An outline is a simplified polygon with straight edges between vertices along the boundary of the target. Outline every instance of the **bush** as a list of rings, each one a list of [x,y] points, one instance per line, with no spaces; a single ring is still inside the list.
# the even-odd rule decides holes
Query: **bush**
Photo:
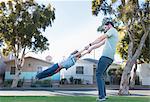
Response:
[[[73,84],[74,77],[73,79],[72,75],[69,79],[71,85],[72,84]]]
[[[61,78],[60,84],[68,84],[68,82],[66,78],[62,79]]]
[[[43,80],[42,83],[42,87],[51,87],[52,85],[51,80]]]
[[[74,84],[82,84],[82,80],[80,79],[74,79]]]
[[[31,84],[31,87],[51,87],[52,85],[52,84],[51,80],[40,80],[36,81],[36,82]]]
[[[4,87],[10,87],[12,85],[12,81],[14,80],[10,79],[9,80],[5,80],[4,83]]]
[[[52,85],[51,80],[40,80],[42,81],[38,81],[35,83],[42,87],[51,87]]]
[[[24,82],[24,77],[22,80],[21,78],[18,82],[17,88],[18,87],[22,87]]]

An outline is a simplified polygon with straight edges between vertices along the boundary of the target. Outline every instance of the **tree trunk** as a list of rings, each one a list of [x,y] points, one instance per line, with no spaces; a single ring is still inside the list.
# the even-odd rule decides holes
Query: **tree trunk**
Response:
[[[123,73],[121,78],[120,89],[118,94],[121,95],[129,95],[129,84],[130,72],[132,68],[132,67],[134,64],[134,60],[128,60],[123,72]]]
[[[13,88],[17,87],[18,83],[20,79],[20,74],[21,74],[24,63],[25,51],[25,50],[24,48],[22,54],[21,58],[17,57],[19,56],[19,49],[18,51],[15,55],[15,64],[16,70],[13,80],[11,87]],[[18,48],[19,48],[19,47],[18,46]]]
[[[21,69],[20,71],[18,70],[17,70],[15,75],[14,76],[13,81],[11,87],[12,88],[16,88],[20,79],[19,77],[21,73]]]

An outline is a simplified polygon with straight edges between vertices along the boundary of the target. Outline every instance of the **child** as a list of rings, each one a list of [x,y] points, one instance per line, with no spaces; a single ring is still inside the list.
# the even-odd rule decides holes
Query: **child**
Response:
[[[80,54],[85,50],[80,51],[80,52],[76,50],[77,51],[75,51],[72,53],[70,55],[66,60],[59,63],[57,63],[53,65],[49,68],[40,73],[36,75],[36,79],[40,79],[48,77],[53,75],[60,71],[62,68],[66,68],[67,69],[74,65],[78,59],[86,54],[88,53],[86,53]]]

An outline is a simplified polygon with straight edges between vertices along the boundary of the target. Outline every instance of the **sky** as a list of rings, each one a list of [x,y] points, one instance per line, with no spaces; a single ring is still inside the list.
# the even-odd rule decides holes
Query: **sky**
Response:
[[[45,31],[42,32],[43,35],[46,36],[50,44],[49,49],[49,50],[37,54],[33,53],[29,53],[28,57],[29,56],[33,56],[41,59],[45,59],[46,56],[51,56],[53,62],[59,62],[65,58],[67,58],[71,52],[72,52],[75,50],[81,50],[87,45],[91,42],[93,42],[96,38],[100,36],[102,34],[99,32],[97,32],[97,28],[101,25],[101,22],[104,16],[101,14],[97,15],[99,16],[94,16],[92,15],[91,2],[93,0],[35,0],[37,3],[46,5],[50,3],[55,9],[55,16],[56,18],[52,24],[52,27],[47,27]],[[103,47],[101,47],[93,51],[89,54],[84,56],[83,58],[92,58],[99,59],[99,58],[101,55]],[[114,58],[116,59],[114,60],[118,60],[118,56]]]
[[[101,21],[103,17],[103,15],[101,15],[98,17],[92,15],[91,8],[91,1],[83,0],[76,0],[72,1],[62,0],[51,0],[53,1],[47,0],[35,0],[40,4],[47,4],[49,3],[56,9],[55,14],[56,19],[54,21],[52,25],[52,27],[48,27],[45,32],[41,32],[48,38],[50,44],[49,49],[49,51],[44,51],[41,55],[40,53],[37,55],[36,56],[40,58],[44,58],[48,55],[52,56],[54,62],[59,61],[60,61],[63,59],[68,57],[70,53],[74,51],[75,50],[81,50],[87,45],[91,42],[95,40],[100,34],[101,33],[97,32],[97,28],[101,23]],[[102,48],[101,48],[99,49],[98,49],[85,56],[83,57],[86,58],[95,58],[97,59],[100,57]],[[95,57],[94,57],[94,53],[95,51]]]
[[[39,58],[45,59],[46,56],[51,56],[53,62],[59,62],[68,57],[70,53],[74,51],[75,50],[81,50],[87,45],[91,42],[93,42],[96,38],[100,36],[102,34],[99,32],[97,32],[97,28],[101,25],[101,22],[104,16],[101,14],[100,14],[97,16],[93,16],[92,14],[91,3],[92,5],[91,0],[36,0],[39,4],[43,4],[47,5],[49,3],[56,9],[55,11],[55,15],[56,19],[54,21],[52,25],[52,27],[48,27],[45,31],[46,32],[42,32],[44,36],[46,36],[48,39],[50,44],[49,49],[48,51],[45,51],[41,53],[35,54],[30,54],[31,56],[35,56]],[[98,60],[100,58],[102,51],[103,47],[101,47],[93,51],[89,54],[86,55],[82,58],[93,58]],[[114,58],[117,62],[118,59],[118,56]]]

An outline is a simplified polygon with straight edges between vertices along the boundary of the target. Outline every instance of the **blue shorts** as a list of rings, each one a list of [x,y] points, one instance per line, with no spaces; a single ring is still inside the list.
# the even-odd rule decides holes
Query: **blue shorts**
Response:
[[[72,55],[70,56],[66,59],[66,60],[61,63],[62,67],[67,69],[74,65],[76,61],[76,57]]]

